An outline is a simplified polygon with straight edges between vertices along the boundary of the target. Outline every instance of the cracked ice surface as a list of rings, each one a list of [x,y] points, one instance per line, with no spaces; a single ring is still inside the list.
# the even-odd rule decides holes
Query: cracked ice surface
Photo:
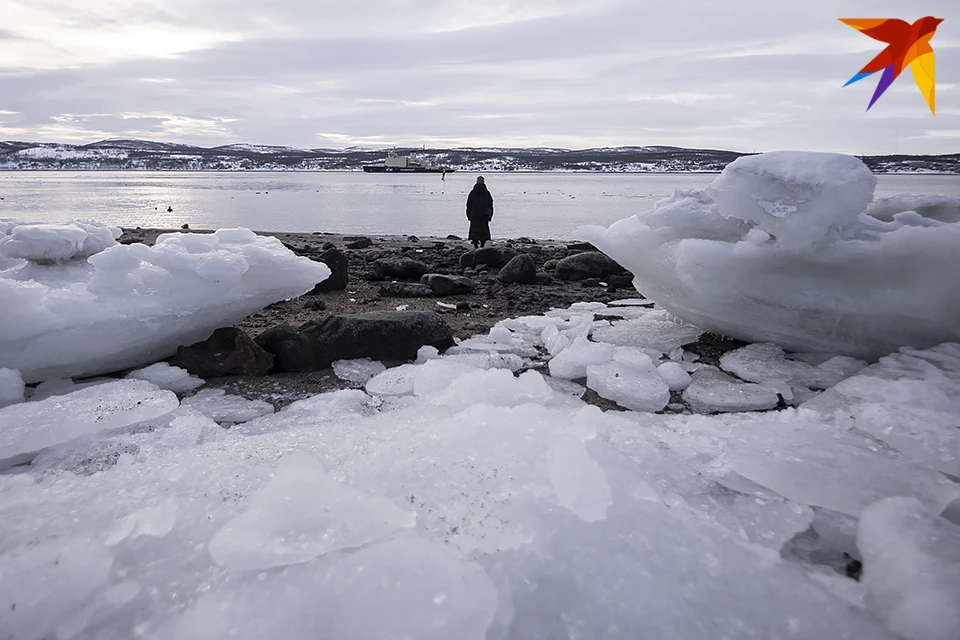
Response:
[[[634,274],[637,289],[664,309],[702,329],[753,342],[772,342],[792,351],[833,353],[871,360],[905,346],[924,348],[960,339],[960,303],[953,274],[960,272],[960,209],[955,198],[910,196],[888,199],[868,210],[876,180],[858,158],[833,154],[783,151],[738,158],[706,189],[679,192],[657,204],[653,210],[616,222],[610,228],[588,227],[587,238]]]
[[[960,501],[960,486],[941,472],[942,459],[905,444],[941,443],[955,426],[960,344],[902,351],[856,373],[825,357],[791,356],[762,345],[732,353],[725,364],[760,383],[746,383],[673,349],[668,360],[658,348],[675,342],[645,328],[629,346],[587,341],[605,307],[593,303],[548,316],[517,318],[449,356],[424,351],[416,363],[388,369],[359,388],[320,394],[224,430],[203,413],[226,398],[213,389],[178,403],[174,394],[141,379],[58,387],[59,395],[0,408],[0,434],[18,425],[48,425],[37,459],[0,477],[0,637],[264,638],[371,638],[384,637],[516,639],[535,637],[808,638],[945,638],[954,627],[952,607],[959,597],[952,524],[938,516]],[[564,372],[584,375],[597,390],[649,411],[663,405],[669,387],[709,379],[777,398],[775,387],[783,382],[829,386],[810,406],[767,413],[659,415],[645,411],[603,412],[579,399],[583,386],[531,370],[521,354],[544,353],[561,335],[570,339],[553,357]],[[906,440],[880,440],[859,419],[872,407],[871,419],[922,408],[929,423]],[[865,559],[863,584],[843,576],[843,553]],[[713,399],[728,407],[743,398],[739,390],[712,384]],[[113,391],[131,405],[114,420],[102,401]]]

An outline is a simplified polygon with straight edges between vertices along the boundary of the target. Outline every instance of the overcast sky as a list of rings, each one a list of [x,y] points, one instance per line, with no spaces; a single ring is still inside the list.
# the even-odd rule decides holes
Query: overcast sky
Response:
[[[0,139],[81,143],[112,137],[133,137],[211,146],[239,142],[307,147],[386,146],[548,146],[574,148],[656,144],[758,151],[787,148],[862,153],[950,153],[960,151],[960,4],[955,0],[905,1],[783,0],[705,2],[688,0],[35,0],[0,0]],[[839,22],[838,17],[893,17],[912,21],[925,15],[945,18],[932,42],[937,58],[937,116],[931,115],[908,70],[866,114],[877,76],[842,89],[843,84],[885,46]]]

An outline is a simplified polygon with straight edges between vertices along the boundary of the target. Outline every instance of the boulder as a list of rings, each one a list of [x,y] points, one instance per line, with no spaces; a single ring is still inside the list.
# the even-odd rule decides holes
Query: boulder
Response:
[[[569,256],[559,261],[555,268],[555,274],[557,278],[570,281],[583,280],[590,278],[604,279],[613,274],[622,273],[627,270],[608,256],[600,252],[594,251],[588,251]]]
[[[633,274],[628,271],[622,273],[609,275],[608,284],[613,287],[620,289],[628,289],[633,287]]]
[[[475,287],[475,282],[468,277],[433,273],[426,274],[420,279],[421,284],[426,285],[430,288],[435,296],[442,296],[464,294],[471,293]]]
[[[372,239],[365,237],[358,237],[348,236],[343,239],[347,241],[346,248],[351,249],[363,249],[373,245]]]
[[[560,260],[552,259],[546,261],[543,266],[544,270],[550,271],[555,269]]]
[[[394,257],[392,258],[384,258],[376,260],[372,266],[373,272],[379,279],[394,278],[408,280],[418,280],[428,271],[428,267],[422,262],[406,257]]]
[[[219,328],[207,340],[188,346],[180,346],[175,355],[168,360],[171,365],[180,367],[198,376],[206,378],[232,375],[241,376],[260,376],[266,374],[273,365],[273,356],[262,348],[242,330],[233,327]]]
[[[379,292],[381,296],[390,297],[430,297],[434,295],[433,289],[427,285],[421,284],[398,282],[392,282],[381,285]]]
[[[471,267],[478,265],[486,265],[490,267],[502,267],[518,253],[510,248],[502,249],[490,246],[477,249],[464,253],[460,258],[460,268]]]
[[[418,349],[426,345],[433,346],[441,352],[454,345],[453,331],[436,312],[421,311],[378,311],[369,313],[334,315],[321,320],[309,322],[297,328],[287,325],[270,328],[256,338],[257,343],[275,356],[274,369],[283,372],[305,372],[327,368],[336,360],[367,358],[375,360],[408,360],[416,358]]]
[[[531,257],[526,254],[520,254],[511,259],[500,271],[497,278],[500,282],[505,283],[534,284],[537,282],[537,272],[536,265]]]
[[[346,289],[348,281],[348,264],[346,256],[343,252],[335,248],[322,252],[318,257],[319,261],[324,263],[331,269],[331,275],[325,280],[317,284],[307,295],[316,295],[323,292]]]

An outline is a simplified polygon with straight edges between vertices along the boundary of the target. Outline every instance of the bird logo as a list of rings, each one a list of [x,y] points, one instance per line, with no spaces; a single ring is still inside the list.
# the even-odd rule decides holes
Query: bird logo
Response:
[[[915,82],[933,114],[935,114],[935,57],[930,41],[942,19],[927,16],[911,24],[899,19],[851,19],[841,18],[840,21],[881,42],[887,43],[887,47],[865,66],[843,86],[847,86],[877,72],[882,71],[880,80],[867,108],[868,111],[906,67],[910,66]]]

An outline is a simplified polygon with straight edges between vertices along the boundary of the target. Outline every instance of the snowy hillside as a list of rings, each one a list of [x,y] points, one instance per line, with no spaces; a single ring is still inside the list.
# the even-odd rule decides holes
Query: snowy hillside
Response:
[[[19,142],[0,142],[0,170],[114,170],[291,171],[360,170],[364,164],[381,164],[386,151],[353,147],[341,150],[329,149],[308,149],[250,144],[233,144],[210,148],[140,140],[112,139],[85,145]],[[418,151],[429,164],[471,171],[581,171],[624,172],[717,172],[743,154],[733,151],[692,149],[664,146],[628,146],[573,150],[554,148],[505,148],[401,149],[397,151]],[[879,156],[861,158],[874,173],[960,173],[960,153],[942,156]]]

